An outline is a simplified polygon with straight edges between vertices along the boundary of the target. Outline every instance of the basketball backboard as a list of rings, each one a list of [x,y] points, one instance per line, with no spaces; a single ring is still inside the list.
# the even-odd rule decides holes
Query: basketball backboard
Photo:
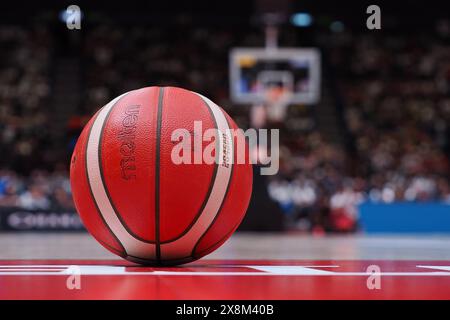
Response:
[[[259,103],[264,101],[266,90],[272,86],[282,87],[287,90],[292,92],[291,99],[291,103],[309,104],[313,104],[318,102],[320,95],[320,85],[321,75],[320,52],[314,48],[277,48],[273,49],[261,48],[236,48],[230,51],[230,88],[232,100],[237,103]]]

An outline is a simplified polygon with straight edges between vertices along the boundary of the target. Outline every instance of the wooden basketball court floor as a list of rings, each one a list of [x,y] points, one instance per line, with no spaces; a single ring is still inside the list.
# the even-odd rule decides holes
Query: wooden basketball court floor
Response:
[[[85,233],[0,233],[0,299],[450,299],[450,236],[379,236],[353,235],[317,237],[305,235],[237,233],[217,251],[198,261],[178,267],[153,268],[137,266],[113,255],[100,246],[92,237]]]

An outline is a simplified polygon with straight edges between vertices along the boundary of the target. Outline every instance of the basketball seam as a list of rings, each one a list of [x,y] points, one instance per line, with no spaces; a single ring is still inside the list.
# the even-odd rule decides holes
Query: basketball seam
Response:
[[[164,244],[173,242],[179,239],[189,232],[195,224],[200,217],[211,195],[212,190],[216,179],[218,170],[218,166],[217,161],[215,164],[213,173],[211,177],[207,193],[201,206],[198,212],[194,218],[185,230],[174,238],[160,242],[160,244]],[[214,115],[206,102],[200,97],[199,97],[206,107],[207,110],[211,117],[216,129],[218,128],[217,122],[214,116]]]
[[[109,250],[118,255],[121,257],[125,258],[127,255],[126,251],[124,249],[122,252],[111,246],[105,242],[98,238],[94,236],[94,237],[98,242]]]
[[[213,247],[226,241],[235,231],[240,225],[245,217],[245,215],[243,215],[239,220],[232,228],[230,232],[229,232],[218,241],[204,249],[196,254],[195,253],[195,249],[196,251],[198,245],[202,239],[203,237],[204,236],[201,237],[194,248],[192,255],[193,258],[197,259],[205,255],[204,253],[206,252]],[[233,171],[232,174],[230,178],[230,186],[234,177]],[[223,207],[221,207],[217,216],[221,214],[222,208]],[[208,229],[205,233],[204,235],[210,230]],[[250,200],[250,199],[249,199],[247,206],[247,208]],[[227,118],[227,122],[229,123],[229,121]],[[215,221],[210,225],[212,226],[214,222]]]
[[[222,243],[226,241],[235,231],[239,226],[241,223],[243,219],[240,219],[237,224],[234,225],[230,232],[226,233],[223,237],[218,240],[218,241],[199,252],[195,253],[194,253],[190,256],[196,259],[197,259],[203,256],[204,256],[204,252],[206,252],[217,245]]]
[[[124,96],[115,103],[108,112],[102,125],[99,139],[98,150],[98,157],[100,174],[104,188],[106,194],[113,210],[122,225],[129,234],[136,239],[141,241],[145,243],[153,244],[156,242],[149,240],[143,239],[143,238],[135,234],[127,224],[116,207],[108,189],[105,179],[103,170],[102,155],[103,143],[104,143],[103,139],[105,128],[107,124],[111,114],[115,107],[125,96]]]
[[[145,259],[131,255],[126,255],[126,259],[133,262],[141,264],[145,264],[157,266],[169,266],[187,263],[196,260],[196,258],[192,256],[188,256],[180,258],[171,259],[157,260]]]
[[[193,257],[197,247],[201,241],[212,227],[219,216],[222,210],[229,191],[230,186],[235,172],[235,166],[232,162],[231,164],[231,168],[230,179],[229,179],[225,193],[218,211],[213,220],[198,240],[194,246],[194,247],[191,252],[191,257],[192,255]],[[231,139],[233,154],[233,158],[234,160],[235,148],[234,144],[234,140],[233,138]],[[224,113],[224,116],[227,122],[229,128],[231,128],[230,124],[227,118]],[[221,112],[223,113],[222,109]]]
[[[155,231],[156,259],[159,263],[161,261],[160,234],[160,175],[161,165],[160,161],[161,141],[161,135],[162,115],[163,107],[164,87],[160,87],[159,90],[158,104],[157,115],[157,124],[156,141],[155,164],[155,214]]]
[[[211,195],[213,185],[217,176],[218,164],[215,164],[214,171],[209,185],[209,189],[199,211],[186,229],[179,235],[175,238],[162,242],[160,240],[160,203],[161,155],[161,138],[164,96],[165,91],[165,87],[160,87],[159,92],[157,114],[156,149],[155,158],[155,236],[155,241],[151,241],[145,240],[134,234],[127,226],[114,204],[106,186],[102,162],[102,149],[105,129],[110,117],[111,113],[121,99],[116,102],[107,113],[101,127],[100,132],[98,150],[99,171],[102,182],[105,187],[104,189],[113,210],[122,225],[130,235],[139,240],[146,243],[155,244],[156,249],[155,252],[156,260],[141,259],[141,258],[129,255],[121,242],[112,231],[101,213],[100,209],[94,196],[89,180],[87,160],[87,150],[93,126],[92,124],[89,130],[86,142],[85,159],[85,164],[86,176],[88,180],[89,191],[98,213],[109,232],[121,247],[125,255],[129,257],[152,263],[160,264],[165,262],[161,260],[161,244],[173,242],[179,239],[191,230],[201,215]],[[182,258],[170,259],[164,259],[167,261],[180,261],[190,259],[197,259],[195,253],[199,244],[210,230],[221,213],[233,179],[235,174],[235,168],[232,162],[231,167],[230,177],[227,183],[226,189],[218,210],[212,221],[194,245],[190,255]],[[213,245],[202,251],[204,252],[218,244],[223,243],[240,223],[240,222],[233,227],[233,231],[228,233]],[[200,98],[204,103],[217,129],[218,125],[210,106],[201,96]],[[230,139],[234,157],[235,153],[234,146],[234,139]],[[224,115],[228,127],[231,128],[229,119]],[[104,245],[106,243],[99,241]],[[223,110],[219,110],[224,114]]]
[[[226,241],[229,237],[238,228],[242,221],[244,217],[241,218],[231,229],[231,231],[227,233],[221,238],[213,244],[209,246],[200,252],[196,254],[192,253],[191,255],[180,258],[170,259],[165,259],[159,263],[164,264],[165,261],[173,262],[174,261],[183,261],[188,259],[191,258],[194,260],[196,260],[200,258],[204,255],[203,253],[207,251],[211,248]],[[156,262],[156,260],[141,259],[139,260],[151,262]],[[132,256],[128,255],[131,257],[139,259],[140,258]],[[222,209],[221,207],[218,214],[220,214]]]
[[[84,155],[85,165],[84,163],[85,174],[87,182],[89,193],[91,197],[96,208],[97,213],[100,217],[102,221],[112,237],[114,238],[121,247],[121,248],[125,254],[126,252],[125,248],[123,245],[116,235],[113,232],[109,226],[101,213],[100,209],[94,196],[92,190],[89,180],[89,177],[87,165],[87,152],[88,144],[92,129],[95,119],[94,119],[89,129],[86,139],[85,146]]]
[[[237,229],[243,220],[241,219],[238,223],[234,225],[230,232],[229,232],[212,245],[207,247],[207,248],[196,254],[191,254],[191,255],[179,258],[171,259],[166,259],[158,261],[158,260],[143,259],[135,256],[129,255],[126,256],[129,257],[142,261],[149,263],[155,263],[160,265],[164,265],[166,261],[168,265],[173,264],[174,264],[179,261],[186,263],[185,261],[189,259],[196,260],[200,258],[204,255],[203,253],[207,251],[211,248],[217,245],[222,243],[228,239],[230,235],[234,233],[235,229]]]

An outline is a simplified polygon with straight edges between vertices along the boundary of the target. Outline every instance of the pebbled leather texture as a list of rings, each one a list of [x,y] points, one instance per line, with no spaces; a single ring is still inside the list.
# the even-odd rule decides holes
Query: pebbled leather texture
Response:
[[[217,164],[175,164],[172,160],[172,151],[177,142],[171,141],[171,135],[175,129],[184,129],[190,133],[191,149],[194,154],[201,155],[203,151],[212,142],[203,140],[194,129],[194,121],[201,121],[201,132],[216,127],[216,120],[205,102],[198,94],[184,89],[172,87],[148,87],[130,92],[118,100],[107,116],[100,135],[99,152],[102,181],[91,181],[91,185],[97,183],[103,183],[107,191],[109,200],[121,223],[134,238],[153,244],[157,247],[166,243],[173,243],[187,232],[197,220],[210,194],[217,170]],[[170,254],[174,261],[191,261],[212,252],[230,237],[244,217],[250,198],[252,186],[252,173],[251,164],[237,164],[236,152],[238,148],[234,148],[234,162],[224,199],[212,223],[200,226],[204,232],[195,240],[196,245],[190,251],[192,256]],[[86,146],[89,132],[93,124],[94,116],[85,127],[78,141],[72,157],[71,168],[71,182],[75,204],[83,222],[90,233],[104,246],[109,250],[132,261],[154,261],[165,264],[155,256],[155,260],[144,257],[129,256],[100,213],[102,204],[97,204],[91,193],[86,171]],[[236,123],[221,109],[226,118],[228,124],[232,129],[237,129]],[[234,144],[246,142],[242,134],[234,138]],[[158,105],[161,101],[160,130],[158,137]],[[160,101],[160,92],[164,95]],[[159,181],[157,172],[159,167]]]

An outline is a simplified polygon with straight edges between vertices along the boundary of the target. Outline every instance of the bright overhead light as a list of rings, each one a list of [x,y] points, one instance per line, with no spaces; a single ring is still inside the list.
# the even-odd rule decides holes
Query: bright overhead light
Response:
[[[291,23],[296,26],[301,27],[307,27],[311,25],[313,20],[312,16],[310,14],[306,13],[296,13],[291,16]]]

